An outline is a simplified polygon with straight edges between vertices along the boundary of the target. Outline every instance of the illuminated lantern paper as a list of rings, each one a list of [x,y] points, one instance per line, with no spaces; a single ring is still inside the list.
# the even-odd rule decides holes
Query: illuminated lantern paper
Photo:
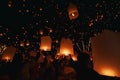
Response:
[[[41,41],[40,50],[45,51],[51,51],[51,45],[52,41],[50,37],[51,36],[43,36],[42,38],[41,36]]]
[[[71,57],[73,61],[77,61],[78,59],[77,58],[77,54],[72,55]]]
[[[30,44],[30,42],[28,40],[26,43],[26,46],[29,46]]]
[[[71,21],[72,20],[78,18],[79,14],[78,11],[77,6],[71,3],[70,3],[68,7],[68,15]]]
[[[72,55],[74,54],[73,45],[72,41],[70,39],[66,38],[62,38],[60,45],[60,54],[63,55],[67,56]]]
[[[20,44],[21,47],[24,47],[24,42],[21,41]]]
[[[8,61],[12,61],[13,58],[15,54],[16,50],[17,49],[12,46],[9,46],[4,52],[2,56],[2,59]]]
[[[95,70],[99,73],[103,75],[112,76],[116,76],[120,77],[120,53],[119,55],[120,51],[120,33],[118,32],[113,32],[108,30],[104,30],[103,34],[102,32],[101,35],[91,38],[92,44],[92,54],[94,65],[94,70]]]

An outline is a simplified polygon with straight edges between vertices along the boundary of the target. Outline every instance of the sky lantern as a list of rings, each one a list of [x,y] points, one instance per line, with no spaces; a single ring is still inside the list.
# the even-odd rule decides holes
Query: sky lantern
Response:
[[[120,52],[120,32],[113,32],[108,30],[104,30],[104,31],[101,35],[91,38],[92,48],[92,56],[94,63],[94,70],[95,70],[99,73],[103,75],[112,76],[116,76],[120,77],[120,54],[119,56]]]
[[[72,20],[78,18],[79,15],[77,6],[71,3],[70,3],[68,7],[68,15],[71,21]]]
[[[12,7],[12,1],[9,0],[8,3],[8,7]]]
[[[8,61],[12,61],[13,58],[15,54],[16,50],[16,48],[12,46],[9,46],[4,52],[2,56],[2,59]]]
[[[24,47],[24,42],[22,40],[20,43],[21,48],[22,47]]]
[[[51,36],[43,36],[42,35],[41,40],[40,50],[45,51],[51,51],[51,47],[52,41],[50,37]]]
[[[68,38],[62,38],[60,45],[60,54],[67,56],[72,55],[74,54],[73,45],[72,40],[71,40]]]
[[[30,43],[27,39],[26,46],[29,46],[30,44]]]

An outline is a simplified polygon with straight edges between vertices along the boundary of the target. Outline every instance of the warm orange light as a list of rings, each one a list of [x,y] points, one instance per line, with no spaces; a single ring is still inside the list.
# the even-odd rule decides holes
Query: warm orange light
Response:
[[[62,38],[60,45],[60,54],[63,55],[67,56],[75,54],[74,53],[72,40],[68,38]]]
[[[66,55],[64,56],[68,56],[70,53],[70,51],[66,49],[64,49],[64,51],[63,49],[61,54]]]
[[[12,1],[9,1],[8,3],[8,7],[12,7]]]
[[[78,11],[77,6],[71,3],[70,2],[68,9],[68,15],[71,21],[72,20],[78,18],[79,14]]]
[[[103,75],[112,76],[116,76],[116,72],[112,69],[109,69],[105,68],[101,70],[101,74]]]
[[[51,49],[52,40],[51,40],[50,36],[45,36],[41,37],[41,42],[40,49],[43,51],[50,51]]]
[[[39,33],[42,35],[43,35],[43,31],[41,29]]]
[[[30,42],[28,40],[26,43],[26,46],[29,46],[30,44]]]
[[[47,46],[43,46],[42,48],[41,46],[41,50],[45,51],[49,50]]]
[[[23,47],[24,46],[24,42],[20,42],[20,46]]]
[[[71,57],[73,61],[77,61],[78,59],[77,60],[77,55],[72,55]]]
[[[11,60],[10,59],[10,57],[7,56],[3,58],[6,60],[7,61]]]

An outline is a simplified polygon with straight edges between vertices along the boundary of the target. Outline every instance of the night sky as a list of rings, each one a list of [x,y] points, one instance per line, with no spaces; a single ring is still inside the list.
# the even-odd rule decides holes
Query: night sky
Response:
[[[27,48],[37,50],[39,49],[40,37],[48,35],[52,37],[53,43],[55,43],[56,44],[53,45],[58,47],[59,43],[58,41],[58,44],[54,42],[57,40],[59,41],[62,37],[67,37],[71,39],[72,39],[72,41],[78,42],[81,49],[84,49],[83,45],[82,48],[81,45],[82,41],[84,41],[84,45],[87,46],[89,45],[89,38],[98,36],[105,30],[109,30],[113,32],[119,32],[120,30],[120,0],[0,0],[0,42],[2,46],[4,44],[9,46],[12,45],[16,47],[20,47],[20,43],[23,42],[30,42],[30,47]],[[73,3],[77,7],[79,14],[79,15],[76,19],[70,20],[68,14],[68,9],[69,3]],[[98,49],[94,48],[95,46],[92,47],[96,50]],[[43,32],[43,34],[40,33]],[[110,39],[105,39],[108,40]],[[97,52],[100,50],[96,51]]]
[[[15,45],[15,42],[20,42],[20,40],[25,41],[28,39],[28,40],[32,42],[37,41],[38,37],[40,32],[42,31],[45,33],[42,35],[49,35],[54,39],[61,39],[61,37],[65,37],[65,36],[69,37],[73,39],[82,38],[83,36],[88,37],[88,38],[100,33],[103,32],[104,29],[108,29],[114,31],[114,32],[119,31],[120,31],[119,16],[120,18],[120,1],[118,0],[111,0],[107,1],[101,0],[90,0],[92,1],[86,0],[34,0],[36,1],[30,0],[18,0],[20,1],[14,0],[1,0],[0,3],[0,33],[1,37],[3,37],[5,42],[14,43]],[[70,20],[68,14],[68,7],[70,3],[73,3],[77,7],[79,14],[78,18],[74,19],[75,20]]]
[[[113,29],[113,30],[118,29],[119,25],[118,22],[119,24],[120,10],[120,1],[118,0],[108,0],[110,1],[98,0],[99,1],[94,0],[88,1],[90,0],[56,0],[35,0],[37,1],[29,0],[18,0],[20,1],[14,0],[3,0],[5,1],[0,1],[0,22],[1,26],[11,26],[16,25],[20,27],[20,26],[25,25],[31,25],[29,24],[36,26],[42,24],[45,26],[45,24],[51,25],[52,27],[53,23],[55,25],[63,22],[63,20],[65,24],[69,24],[69,20],[67,15],[67,11],[68,5],[70,2],[74,3],[77,5],[78,9],[80,15],[78,19],[74,21],[77,25],[77,22],[79,22],[84,25],[81,26],[88,26],[89,23],[92,22],[97,25],[97,24],[102,23],[105,28]],[[101,17],[102,15],[103,19],[101,21]],[[66,26],[64,25],[63,25],[61,26]],[[114,28],[113,27],[114,25]]]

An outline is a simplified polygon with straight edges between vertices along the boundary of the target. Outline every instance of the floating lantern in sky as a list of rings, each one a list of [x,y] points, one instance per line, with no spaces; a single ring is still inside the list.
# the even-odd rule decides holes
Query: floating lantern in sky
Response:
[[[68,7],[68,15],[71,21],[72,20],[78,18],[79,15],[77,6],[71,3],[70,3]]]
[[[72,55],[74,54],[73,45],[72,40],[71,40],[68,38],[62,38],[60,45],[60,54],[67,56]]]
[[[43,36],[42,38],[41,36],[41,41],[40,50],[45,51],[51,51],[51,47],[52,41],[50,37],[51,36]]]
[[[103,75],[113,76],[117,76],[120,77],[120,53],[119,55],[120,51],[120,33],[118,32],[113,32],[108,30],[104,30],[104,31],[101,35],[91,38],[92,48],[92,56],[94,63],[94,69],[99,73]]]
[[[20,43],[21,48],[22,47],[24,47],[24,42],[22,40]]]
[[[8,7],[12,7],[12,1],[8,1]]]
[[[28,40],[26,43],[26,46],[29,46],[30,44],[30,42]]]
[[[17,49],[12,46],[9,46],[4,52],[2,56],[2,59],[8,61],[12,61],[13,58],[15,54],[16,50]]]

